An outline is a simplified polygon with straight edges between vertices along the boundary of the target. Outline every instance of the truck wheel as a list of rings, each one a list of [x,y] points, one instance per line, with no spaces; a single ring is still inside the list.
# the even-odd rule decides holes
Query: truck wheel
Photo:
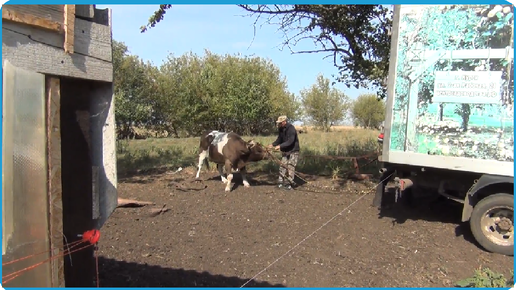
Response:
[[[514,246],[513,203],[513,195],[502,193],[498,193],[489,196],[479,201],[474,208],[470,220],[470,225],[473,236],[482,247],[488,251],[505,255],[513,256],[514,251],[513,244]]]

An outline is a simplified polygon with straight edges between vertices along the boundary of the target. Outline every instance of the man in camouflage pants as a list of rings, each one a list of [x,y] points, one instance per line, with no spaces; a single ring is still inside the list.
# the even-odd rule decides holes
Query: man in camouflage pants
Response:
[[[279,188],[290,190],[295,186],[294,180],[296,167],[299,159],[299,141],[297,132],[294,126],[288,122],[286,116],[280,116],[276,122],[279,129],[278,139],[267,147],[282,151],[282,157],[281,161],[287,168],[280,166],[279,172],[278,185]]]

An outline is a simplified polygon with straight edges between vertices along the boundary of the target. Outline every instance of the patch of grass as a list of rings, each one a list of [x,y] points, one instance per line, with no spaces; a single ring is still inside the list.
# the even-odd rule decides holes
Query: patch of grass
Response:
[[[134,172],[163,167],[174,169],[181,167],[187,167],[191,166],[197,162],[197,147],[192,144],[193,140],[181,139],[159,138],[161,139],[129,140],[121,140],[117,141],[117,166],[118,172],[122,175]]]
[[[299,137],[301,150],[299,163],[296,168],[297,171],[308,174],[333,176],[340,175],[348,172],[353,169],[353,164],[351,160],[330,160],[321,158],[320,156],[329,156],[354,157],[369,154],[378,150],[377,138],[378,132],[373,130],[355,129],[348,129],[346,130],[331,132],[310,131],[306,134],[300,134]],[[249,169],[252,170],[274,173],[278,171],[278,165],[272,161],[265,161],[252,164]],[[373,163],[360,169],[362,173],[368,173],[377,174],[379,168]],[[269,144],[274,141],[276,137],[256,137],[255,140],[263,144]],[[367,163],[367,160],[359,160],[359,165]],[[279,153],[275,156],[280,157]]]
[[[493,271],[488,268],[480,268],[475,271],[474,276],[457,282],[456,285],[458,287],[462,287],[467,288],[471,287],[478,288],[502,288],[509,287],[509,288],[514,286],[514,273],[512,269],[510,270],[511,276],[507,279],[502,273],[497,273]]]
[[[355,127],[351,126],[337,125],[339,126],[332,126],[330,129],[330,131],[335,132],[346,131],[353,130],[357,130]],[[301,130],[302,130],[305,132],[314,132],[321,131],[319,130],[313,126],[304,125],[302,126],[295,126],[298,131]]]
[[[357,129],[348,129],[340,131],[329,132],[311,131],[305,134],[299,134],[300,144],[301,149],[299,162],[296,170],[307,174],[337,176],[353,170],[353,163],[348,160],[329,160],[320,158],[319,156],[359,156],[378,151],[378,145],[376,139],[378,132],[373,130]],[[118,170],[120,174],[159,167],[169,167],[173,169],[180,167],[196,166],[198,161],[198,150],[199,138],[151,138],[144,140],[119,140],[117,146]],[[272,161],[262,161],[250,165],[248,170],[272,173],[278,173],[278,165]],[[267,146],[275,140],[277,136],[243,136],[244,140],[253,140]],[[377,165],[373,163],[361,169],[361,173],[369,173],[376,174],[378,170]],[[365,160],[359,160],[360,165],[368,162]],[[212,165],[210,169],[215,172],[216,168]],[[280,157],[279,153],[275,156]]]

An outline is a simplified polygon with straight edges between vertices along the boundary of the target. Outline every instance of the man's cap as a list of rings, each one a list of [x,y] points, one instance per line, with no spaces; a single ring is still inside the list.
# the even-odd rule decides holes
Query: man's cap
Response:
[[[276,123],[280,123],[287,120],[287,116],[283,115],[284,116],[279,116],[276,122]]]

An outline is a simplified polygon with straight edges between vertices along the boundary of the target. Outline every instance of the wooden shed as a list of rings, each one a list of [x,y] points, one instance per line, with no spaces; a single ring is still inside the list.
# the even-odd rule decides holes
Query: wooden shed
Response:
[[[2,286],[7,287],[95,287],[95,263],[93,247],[64,256],[59,257],[66,245],[81,239],[80,234],[92,229],[100,229],[117,205],[116,154],[113,81],[111,9],[97,10],[94,5],[2,5],[3,122],[2,127],[3,148],[2,173],[2,251],[3,263],[26,257],[31,257],[2,267],[3,276],[33,265],[40,265],[24,272]]]

